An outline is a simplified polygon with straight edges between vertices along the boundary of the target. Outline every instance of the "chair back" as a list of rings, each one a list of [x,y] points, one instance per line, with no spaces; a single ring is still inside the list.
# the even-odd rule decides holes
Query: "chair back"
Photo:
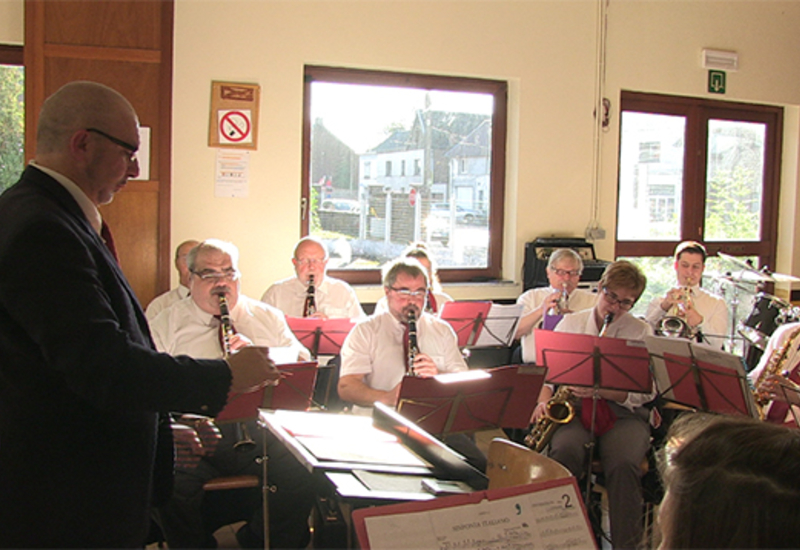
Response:
[[[550,480],[566,478],[571,476],[569,470],[558,462],[519,444],[503,438],[494,438],[491,442],[489,448],[486,473],[489,479],[489,489],[509,487]]]

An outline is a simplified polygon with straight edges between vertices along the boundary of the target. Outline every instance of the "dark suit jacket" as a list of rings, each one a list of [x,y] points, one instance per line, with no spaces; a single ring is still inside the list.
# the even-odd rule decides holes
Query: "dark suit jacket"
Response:
[[[123,273],[70,194],[60,184],[36,168],[28,166],[19,182],[0,196],[0,547],[136,546],[143,544],[149,522],[149,509],[155,468],[157,481],[171,477],[172,449],[169,429],[157,428],[166,411],[185,411],[213,415],[223,407],[232,377],[225,363],[170,356],[154,350],[145,316]]]

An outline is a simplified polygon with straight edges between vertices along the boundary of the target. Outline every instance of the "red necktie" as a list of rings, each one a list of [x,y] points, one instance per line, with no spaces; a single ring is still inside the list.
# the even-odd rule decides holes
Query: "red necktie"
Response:
[[[598,436],[602,436],[613,428],[616,419],[616,415],[611,409],[606,399],[598,398],[596,401],[594,435]],[[582,398],[581,422],[587,430],[591,430],[592,409],[594,400],[591,398]]]
[[[106,246],[119,264],[119,259],[117,253],[112,235],[111,234],[110,229],[106,222],[102,220],[101,230],[100,234]]]

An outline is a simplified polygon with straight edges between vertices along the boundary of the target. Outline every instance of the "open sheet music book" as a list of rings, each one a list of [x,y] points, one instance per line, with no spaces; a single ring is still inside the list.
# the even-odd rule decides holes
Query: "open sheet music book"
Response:
[[[488,301],[459,301],[455,302],[446,302],[442,307],[440,318],[450,324],[457,334],[459,347],[471,346],[476,347],[510,346],[513,341],[517,325],[523,309],[522,304],[498,304]]]
[[[508,488],[487,490],[417,502],[357,509],[352,514],[360,548],[381,550],[432,549],[472,549],[503,550],[515,548],[597,548],[596,543],[574,477]]]

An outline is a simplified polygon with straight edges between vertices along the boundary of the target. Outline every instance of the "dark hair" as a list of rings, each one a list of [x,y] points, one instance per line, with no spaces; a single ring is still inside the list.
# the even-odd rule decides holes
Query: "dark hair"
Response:
[[[664,510],[663,541],[668,548],[796,548],[800,539],[800,431],[743,417],[725,416],[711,417],[698,413],[681,416],[671,428],[662,474],[670,503]]]
[[[674,253],[674,258],[677,262],[680,258],[681,254],[685,253],[700,254],[702,257],[704,265],[707,258],[707,251],[704,245],[696,241],[684,241],[677,246]]]

